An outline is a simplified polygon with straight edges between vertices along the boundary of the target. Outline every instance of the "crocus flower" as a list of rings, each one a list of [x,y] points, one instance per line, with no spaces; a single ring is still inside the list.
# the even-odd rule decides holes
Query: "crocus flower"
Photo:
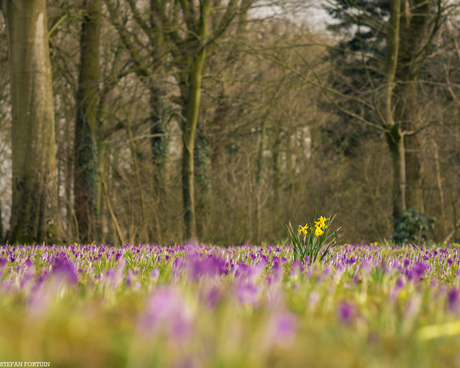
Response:
[[[347,265],[351,265],[355,263],[357,261],[357,257],[351,257],[347,259],[346,262]]]
[[[429,267],[426,263],[418,262],[408,271],[408,276],[409,280],[420,280],[422,276]]]
[[[156,280],[158,279],[160,274],[160,270],[157,268],[155,268],[152,272],[150,277],[152,278],[150,279]]]
[[[420,294],[417,294],[409,300],[406,305],[405,316],[407,318],[413,318],[419,311],[421,304],[421,298]]]
[[[254,306],[257,305],[259,296],[261,291],[259,287],[256,285],[252,283],[248,282],[249,283],[239,284],[236,289],[236,294],[238,299],[240,303],[245,304],[250,304]]]
[[[451,312],[456,312],[458,311],[459,291],[458,289],[454,288],[449,291],[447,296],[448,308]]]
[[[212,287],[206,294],[206,304],[210,309],[214,309],[216,307],[217,303],[221,297],[221,293],[218,287]]]
[[[278,257],[274,257],[273,265],[272,266],[272,270],[276,280],[280,280],[283,274],[283,268],[280,261]]]
[[[68,260],[66,256],[62,256],[57,258],[52,268],[53,274],[57,279],[64,280],[70,284],[74,284],[78,281],[78,276],[76,270],[76,268],[72,261]]]
[[[344,301],[339,304],[337,311],[338,316],[341,323],[345,324],[349,324],[353,322],[356,316],[356,313],[354,305],[346,301]]]
[[[134,276],[132,270],[130,269],[128,269],[127,274],[126,280],[126,284],[129,288],[132,284],[132,281]]]
[[[178,293],[174,289],[166,288],[159,288],[149,298],[145,312],[141,317],[139,327],[143,334],[149,336],[153,336],[161,332],[165,333],[170,337],[172,342],[182,342],[186,340],[190,337],[193,319],[193,315]]]
[[[272,316],[269,322],[268,327],[267,335],[272,343],[272,344],[283,347],[288,346],[294,339],[296,335],[297,326],[297,322],[295,317],[293,314],[284,312],[279,314],[277,313]]]
[[[310,309],[314,309],[320,299],[320,296],[318,292],[316,291],[312,291],[309,296],[308,301],[308,305]]]

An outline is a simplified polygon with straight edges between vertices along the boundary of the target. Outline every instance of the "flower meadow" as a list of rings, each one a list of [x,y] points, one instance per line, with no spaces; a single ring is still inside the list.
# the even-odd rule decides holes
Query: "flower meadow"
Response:
[[[57,367],[396,367],[460,367],[460,250],[453,246],[418,248],[412,246],[346,245],[329,250],[325,257],[312,263],[295,260],[292,247],[246,245],[225,248],[214,246],[189,244],[169,247],[147,245],[115,247],[103,245],[73,246],[0,246],[0,361],[46,361]]]

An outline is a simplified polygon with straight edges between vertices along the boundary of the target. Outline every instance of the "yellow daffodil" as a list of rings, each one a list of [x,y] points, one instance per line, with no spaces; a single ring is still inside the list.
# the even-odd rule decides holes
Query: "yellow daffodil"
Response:
[[[308,222],[305,226],[300,228],[299,231],[299,236],[302,232],[305,236],[307,234],[308,226]]]
[[[318,225],[315,230],[315,236],[318,237],[324,233],[323,229],[322,231],[321,229]]]
[[[326,218],[322,216],[321,215],[319,221],[317,221],[316,220],[315,225],[318,229],[318,227],[322,229],[326,229],[327,227],[325,223],[326,221],[330,219],[331,218]]]

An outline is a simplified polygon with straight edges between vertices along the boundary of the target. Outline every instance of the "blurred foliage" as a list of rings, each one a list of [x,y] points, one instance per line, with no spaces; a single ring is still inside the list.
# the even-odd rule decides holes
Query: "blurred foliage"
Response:
[[[394,225],[395,231],[391,235],[391,239],[395,241],[398,244],[405,244],[414,243],[418,245],[424,243],[428,240],[427,234],[427,230],[434,229],[435,219],[428,216],[424,213],[419,213],[415,208],[411,208],[404,211],[399,219],[394,221]]]

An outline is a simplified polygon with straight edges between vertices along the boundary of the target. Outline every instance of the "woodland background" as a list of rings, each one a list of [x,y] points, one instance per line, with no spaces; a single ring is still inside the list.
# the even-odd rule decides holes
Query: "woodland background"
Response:
[[[343,226],[340,235],[343,241],[360,243],[390,239],[394,221],[410,207],[437,219],[429,234],[434,241],[454,241],[460,237],[460,10],[458,2],[441,0],[336,0],[325,1],[193,0],[73,0],[3,0],[0,21],[0,200],[2,215],[0,238],[11,243],[51,242],[146,243],[175,244],[194,236],[202,242],[215,244],[282,243],[287,236],[286,223],[303,224],[311,219],[316,209],[322,216],[337,213],[336,224]],[[46,22],[47,32],[40,31],[40,22]]]

